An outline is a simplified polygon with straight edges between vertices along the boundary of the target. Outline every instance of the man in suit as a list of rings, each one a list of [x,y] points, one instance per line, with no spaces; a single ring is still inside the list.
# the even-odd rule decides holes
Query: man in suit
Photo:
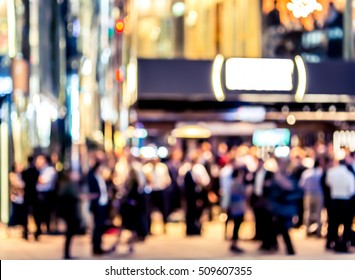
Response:
[[[22,178],[25,184],[24,203],[25,205],[26,217],[25,221],[24,226],[23,238],[27,240],[28,238],[28,217],[31,211],[33,215],[34,209],[37,205],[37,194],[36,185],[38,180],[39,174],[39,172],[35,166],[34,162],[34,158],[33,156],[29,156],[27,160],[28,161],[28,165],[26,169],[22,172]]]
[[[265,169],[264,165],[264,161],[262,159],[258,159],[258,167],[254,175],[254,180],[253,193],[250,202],[254,212],[255,222],[255,235],[254,240],[259,240],[263,242],[260,249],[268,251],[276,249],[277,245],[276,236],[272,228],[272,220],[273,216],[268,206],[269,203],[268,190],[269,185],[273,176],[273,173]]]
[[[101,246],[102,242],[102,236],[105,230],[105,222],[108,216],[108,208],[109,200],[107,186],[105,180],[102,175],[102,161],[97,158],[96,162],[88,174],[88,182],[89,188],[92,198],[90,205],[90,210],[93,214],[94,218],[94,227],[92,240],[93,246],[93,255],[100,255],[111,252],[109,251],[104,251]]]

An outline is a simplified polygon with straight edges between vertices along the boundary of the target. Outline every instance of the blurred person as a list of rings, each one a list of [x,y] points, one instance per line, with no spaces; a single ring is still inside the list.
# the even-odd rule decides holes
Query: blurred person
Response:
[[[355,176],[355,152],[351,152],[349,155],[348,164],[348,168]],[[351,204],[352,214],[354,218],[355,216],[355,193],[353,197],[352,196]],[[355,246],[355,230],[353,229],[351,233],[351,245],[354,246]]]
[[[65,222],[66,226],[64,252],[64,259],[72,259],[70,247],[73,236],[79,232],[81,219],[80,216],[79,204],[80,200],[79,188],[79,184],[81,177],[79,172],[74,170],[69,170],[67,177],[64,174],[64,181],[62,186],[59,190],[58,195],[58,200],[59,206],[57,215],[62,218]]]
[[[302,158],[300,155],[296,155],[295,157],[291,159],[292,176],[296,181],[296,186],[299,187],[299,181],[303,172],[307,169],[306,168],[302,163]],[[294,226],[299,229],[303,224],[304,210],[304,193],[300,192],[300,196],[298,202],[298,208],[297,206],[298,211],[295,215],[297,216],[297,222]],[[300,190],[302,190],[301,187]]]
[[[326,249],[331,249],[331,244],[335,241],[330,239],[331,237],[329,230],[329,221],[331,214],[331,203],[332,205],[331,199],[330,188],[328,184],[326,183],[326,179],[329,168],[332,167],[332,163],[333,163],[332,159],[328,156],[327,155],[323,157],[322,157],[320,161],[321,167],[322,165],[323,173],[321,179],[321,184],[323,193],[324,201],[324,206],[326,210],[327,216],[327,232],[326,237],[327,241],[326,245]]]
[[[233,158],[227,158],[229,159],[225,159],[225,163],[223,167],[220,171],[219,179],[220,181],[221,203],[221,207],[225,212],[227,214],[227,218],[225,222],[225,232],[224,230],[225,239],[228,239],[227,234],[228,224],[231,218],[231,216],[228,210],[228,205],[230,204],[231,190],[234,179],[232,176],[234,169],[233,163],[232,162]]]
[[[209,185],[205,186],[204,190],[201,194],[201,198],[203,201],[203,205],[202,210],[208,210],[208,217],[211,222],[212,218],[212,206],[218,202],[218,196],[217,196],[219,185],[218,175],[218,171],[214,172],[216,171],[215,157],[212,151],[212,147],[210,143],[206,141],[201,143],[199,154],[200,152],[198,161],[204,166],[210,179]],[[217,169],[218,170],[218,166]]]
[[[116,212],[116,206],[117,202],[116,197],[117,190],[114,183],[115,170],[114,165],[111,167],[107,164],[106,164],[102,166],[102,168],[101,173],[107,187],[108,195],[108,201],[109,199],[108,206],[108,217],[111,222],[108,226],[114,228],[113,223],[114,218],[115,220]]]
[[[36,241],[42,233],[41,227],[44,222],[47,232],[50,232],[50,228],[52,204],[51,197],[53,193],[55,185],[56,176],[56,172],[54,168],[50,165],[47,158],[43,155],[39,155],[36,159],[36,167],[39,171],[39,175],[38,180],[36,185],[37,195],[37,204],[34,210],[34,215],[37,229],[35,235]]]
[[[250,204],[252,208],[254,213],[255,225],[255,235],[253,239],[262,241],[261,249],[266,250],[271,250],[275,244],[271,244],[270,238],[271,238],[268,230],[270,225],[272,221],[272,216],[270,211],[268,207],[267,189],[269,185],[270,179],[273,173],[265,169],[263,160],[259,158],[257,168],[254,174],[253,185],[253,192],[250,199]]]
[[[278,1],[274,1],[274,7],[266,16],[266,23],[268,27],[277,27],[281,25],[280,14],[279,10],[277,9],[277,5]]]
[[[23,168],[20,163],[14,163],[9,174],[10,193],[11,207],[11,211],[10,218],[8,224],[9,227],[18,226],[24,227],[25,223],[25,219],[27,218],[26,214],[26,210],[24,202],[24,189],[25,185],[22,179],[21,175]]]
[[[34,212],[38,202],[38,196],[36,188],[37,180],[38,182],[39,172],[35,165],[35,159],[32,155],[27,158],[27,167],[22,173],[22,179],[24,182],[24,200],[26,217],[25,221],[24,226],[23,238],[27,240],[28,238],[28,219],[30,214],[34,215]]]
[[[100,255],[112,252],[112,250],[106,251],[102,249],[102,237],[106,229],[106,221],[108,217],[108,208],[109,202],[108,189],[105,180],[102,175],[103,167],[102,159],[97,157],[96,162],[89,172],[87,177],[90,195],[91,195],[90,210],[94,217],[94,226],[92,239],[93,251],[93,255]]]
[[[244,182],[244,178],[246,175],[246,168],[238,167],[233,170],[231,177],[232,181],[230,189],[229,197],[227,200],[228,204],[223,206],[227,208],[227,211],[230,217],[233,221],[233,232],[231,245],[230,250],[235,253],[243,253],[243,250],[238,247],[238,233],[241,225],[244,219],[244,215],[246,208],[246,187]]]
[[[328,11],[327,15],[324,21],[324,28],[329,28],[338,27],[342,28],[343,26],[343,15],[335,6],[333,2],[329,2]]]
[[[321,238],[321,231],[322,227],[321,218],[321,212],[323,208],[324,204],[324,197],[321,182],[323,171],[320,165],[319,159],[317,159],[314,164],[313,168],[309,168],[302,173],[299,183],[299,186],[303,189],[304,193],[304,219],[306,227],[306,231],[308,236],[313,233],[309,230],[313,220],[315,220],[317,224],[317,228],[316,235]]]
[[[220,168],[223,168],[229,161],[228,146],[226,143],[222,142],[218,144],[217,152],[216,161]]]
[[[140,235],[140,240],[144,240],[144,239],[148,233],[148,228],[147,213],[145,197],[144,191],[145,185],[145,180],[142,178],[140,170],[136,168],[135,164],[133,161],[130,169],[128,182],[127,185],[127,194],[123,197],[120,209],[121,219],[122,217],[122,229],[125,229],[131,231],[131,235],[128,241],[129,251],[131,254],[134,250],[134,243]]]
[[[143,171],[143,165],[139,159],[135,157],[131,156],[129,159],[131,170],[131,174],[133,171],[133,175],[130,184],[134,186],[135,182],[138,184],[137,189],[138,193],[139,201],[143,203],[142,205],[139,205],[140,209],[139,213],[140,221],[139,226],[137,232],[137,236],[138,240],[144,241],[150,230],[149,227],[149,215],[148,206],[147,202],[149,201],[147,198],[147,193],[145,192],[147,184],[145,175]]]
[[[326,18],[325,18],[323,27],[326,29],[331,30],[337,30],[341,32],[343,30],[344,26],[343,21],[344,21],[344,17],[343,12],[342,12],[336,8],[333,2],[329,2],[328,11]],[[343,47],[343,41],[341,36],[329,36],[328,39],[327,54],[329,58],[340,58],[342,57]]]
[[[276,236],[280,234],[282,235],[288,255],[294,255],[295,251],[289,234],[289,231],[292,226],[292,219],[297,212],[298,202],[300,196],[302,195],[297,187],[295,178],[290,168],[290,164],[288,159],[280,158],[277,160],[278,164],[278,169],[274,176],[269,188],[269,195],[271,210],[273,217],[273,230],[275,230]]]
[[[59,197],[58,195],[61,182],[63,175],[63,165],[60,161],[58,153],[55,152],[51,153],[50,158],[47,159],[49,163],[55,170],[55,177],[53,180],[53,191],[51,191],[50,199],[51,203],[50,202],[51,207],[50,212],[51,210],[50,216],[51,222],[52,220],[51,227],[52,225],[51,230],[53,233],[58,233],[58,220],[56,214],[57,214],[57,210],[59,206],[59,200],[58,202]]]
[[[168,167],[165,163],[161,162],[159,158],[155,158],[143,166],[143,170],[145,174],[147,184],[146,188],[150,194],[150,211],[149,209],[150,216],[153,211],[157,209],[161,214],[163,218],[164,228],[164,233],[166,230],[166,225],[168,221],[169,202],[168,197],[168,188],[171,184],[171,179],[169,173]],[[149,229],[151,225],[151,220],[149,217]]]
[[[329,169],[326,176],[326,182],[330,189],[331,203],[331,214],[329,218],[329,239],[331,244],[326,243],[326,248],[342,252],[348,252],[348,248],[350,239],[353,215],[351,207],[351,200],[355,194],[355,181],[354,176],[348,169],[345,160],[338,160],[340,161],[335,161],[334,166]],[[338,227],[342,224],[344,228],[341,236],[338,235]]]
[[[206,190],[207,187],[210,183],[210,178],[208,174],[206,169],[203,164],[199,163],[199,159],[197,154],[193,154],[191,157],[190,164],[184,177],[184,191],[186,203],[185,222],[186,220],[186,235],[201,235],[201,223],[200,219],[204,208],[204,202]]]
[[[182,164],[183,152],[179,149],[175,149],[172,153],[170,158],[167,163],[167,168],[168,166],[169,173],[171,180],[171,191],[169,197],[170,202],[170,206],[169,213],[171,213],[178,209],[180,209],[182,205],[181,204],[182,195],[181,191],[181,187],[179,184],[178,180],[179,174],[179,170]]]

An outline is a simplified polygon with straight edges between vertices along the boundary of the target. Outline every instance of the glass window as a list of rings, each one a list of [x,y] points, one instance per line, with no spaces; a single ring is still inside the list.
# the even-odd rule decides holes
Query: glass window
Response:
[[[343,54],[343,47],[344,29],[343,22],[346,0],[318,0],[308,1],[308,5],[302,8],[296,5],[298,1],[294,0],[263,0],[262,13],[263,11],[263,56],[270,57],[279,57],[281,56],[292,57],[298,54],[302,54],[307,59],[312,62],[317,62],[323,59],[342,58]]]
[[[138,57],[163,58],[182,57],[190,59],[213,59],[217,53],[221,53],[227,56],[236,56],[261,57],[261,25],[260,0],[205,0],[137,0],[138,16]]]

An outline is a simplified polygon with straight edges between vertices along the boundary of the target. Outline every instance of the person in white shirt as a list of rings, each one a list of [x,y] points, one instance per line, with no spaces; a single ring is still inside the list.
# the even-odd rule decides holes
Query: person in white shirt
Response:
[[[162,214],[164,225],[164,232],[165,232],[168,219],[169,205],[168,188],[171,184],[171,179],[169,173],[168,167],[165,163],[161,162],[159,158],[155,158],[150,162],[146,163],[143,167],[143,171],[146,177],[147,184],[145,188],[146,193],[150,194],[150,206],[149,212],[150,214],[156,209]],[[151,220],[149,215],[148,223],[150,228],[151,224]]]
[[[329,232],[331,244],[327,244],[327,249],[333,249],[345,252],[348,251],[348,243],[350,239],[352,220],[353,216],[351,206],[351,200],[355,193],[355,179],[353,174],[348,169],[345,161],[341,160],[340,162],[328,170],[326,177],[326,182],[329,187],[332,201],[332,213],[329,219]],[[338,236],[338,229],[340,224],[343,224],[344,228],[342,236]]]

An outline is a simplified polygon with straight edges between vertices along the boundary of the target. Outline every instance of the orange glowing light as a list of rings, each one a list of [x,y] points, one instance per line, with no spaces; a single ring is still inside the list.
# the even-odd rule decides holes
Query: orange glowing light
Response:
[[[123,20],[118,20],[116,23],[115,27],[116,31],[116,32],[121,33],[124,31],[124,24]]]
[[[118,82],[123,82],[124,80],[124,73],[122,69],[118,69],[117,71],[116,69],[116,75],[115,73],[116,79]]]

